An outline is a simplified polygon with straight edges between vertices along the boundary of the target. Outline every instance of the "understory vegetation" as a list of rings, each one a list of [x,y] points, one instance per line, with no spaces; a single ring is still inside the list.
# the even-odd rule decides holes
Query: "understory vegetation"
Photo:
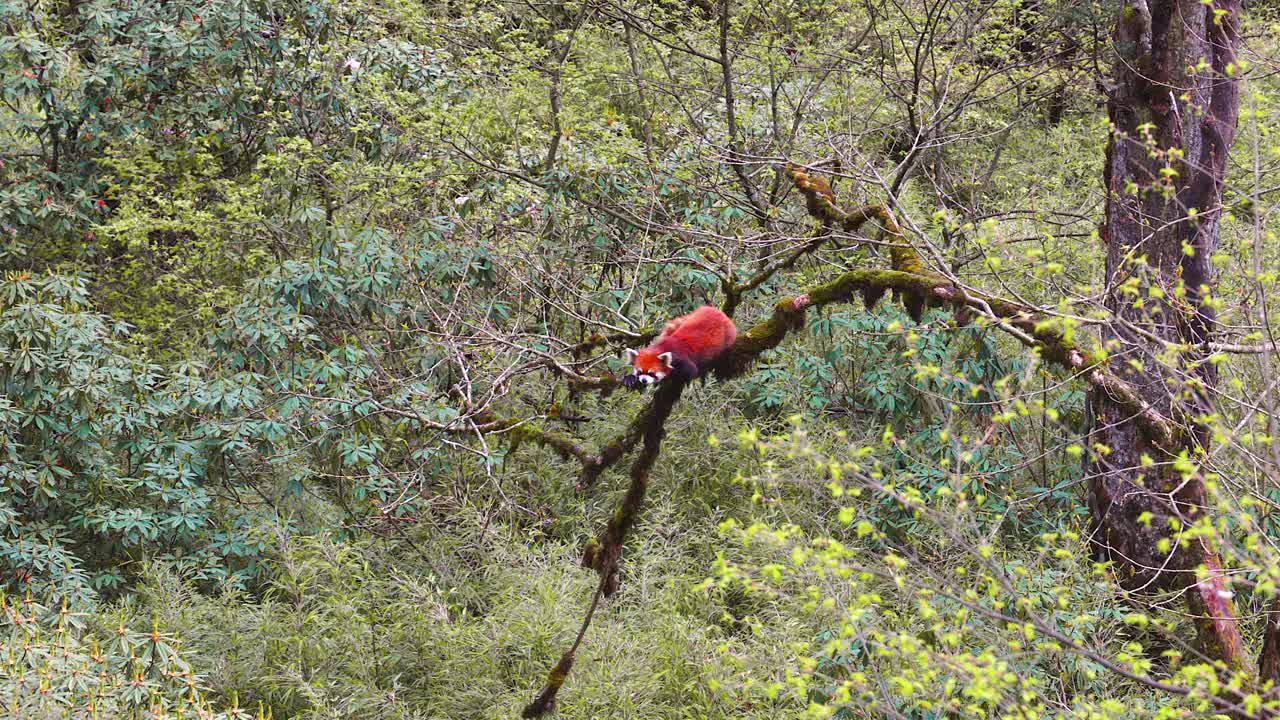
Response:
[[[1280,220],[1280,13],[1268,3],[1213,0],[524,1],[0,0],[0,648],[0,712],[11,718],[701,718],[1266,718],[1280,713],[1280,390],[1275,319]],[[731,314],[739,339],[692,382],[673,377],[640,393],[624,388],[625,349],[649,346],[668,321],[706,304]]]

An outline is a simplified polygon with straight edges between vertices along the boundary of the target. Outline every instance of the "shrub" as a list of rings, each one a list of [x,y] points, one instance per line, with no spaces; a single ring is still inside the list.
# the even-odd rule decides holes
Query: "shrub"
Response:
[[[20,600],[0,594],[0,633],[4,649],[0,656],[0,707],[11,720],[30,720],[120,718],[234,720],[255,716],[239,708],[217,711],[204,698],[199,679],[183,656],[174,637],[157,631],[142,633],[128,629],[123,620],[112,633],[98,633],[87,629],[84,619],[67,608],[54,609],[30,599]]]

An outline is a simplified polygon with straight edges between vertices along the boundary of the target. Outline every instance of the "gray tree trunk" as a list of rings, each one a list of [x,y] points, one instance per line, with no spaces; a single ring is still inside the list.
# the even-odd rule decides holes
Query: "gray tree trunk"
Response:
[[[1182,432],[1171,442],[1147,436],[1103,390],[1091,390],[1092,441],[1109,449],[1092,457],[1089,485],[1095,547],[1101,558],[1112,560],[1122,585],[1128,590],[1185,592],[1198,625],[1202,651],[1234,668],[1244,667],[1241,640],[1229,589],[1216,551],[1200,540],[1178,543],[1175,527],[1190,528],[1205,512],[1206,488],[1197,464],[1210,439],[1198,418],[1213,412],[1214,368],[1205,361],[1216,321],[1214,311],[1200,302],[1215,290],[1212,256],[1218,246],[1223,177],[1238,118],[1238,80],[1234,65],[1239,41],[1240,0],[1133,0],[1123,6],[1115,34],[1118,62],[1108,104],[1112,133],[1106,156],[1106,306],[1114,318],[1103,333],[1112,369],[1136,388],[1149,406],[1176,423]],[[1191,463],[1174,464],[1180,454]]]

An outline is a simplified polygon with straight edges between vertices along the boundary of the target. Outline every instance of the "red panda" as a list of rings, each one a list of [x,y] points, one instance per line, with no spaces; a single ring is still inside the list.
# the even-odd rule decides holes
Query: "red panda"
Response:
[[[652,345],[639,351],[631,349],[625,351],[635,371],[623,378],[623,385],[633,388],[658,382],[674,372],[686,381],[697,377],[703,368],[734,343],[737,333],[734,322],[716,307],[703,306],[692,313],[675,319],[666,324],[662,333]]]

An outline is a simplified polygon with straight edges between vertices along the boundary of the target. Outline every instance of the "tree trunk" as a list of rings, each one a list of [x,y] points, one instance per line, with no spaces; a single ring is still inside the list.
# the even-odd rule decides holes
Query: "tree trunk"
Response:
[[[1106,220],[1101,232],[1107,248],[1106,304],[1113,320],[1103,333],[1112,368],[1135,387],[1154,410],[1175,421],[1182,432],[1172,444],[1146,436],[1127,413],[1102,390],[1091,390],[1092,442],[1107,449],[1094,453],[1089,481],[1094,546],[1101,559],[1112,560],[1122,586],[1131,591],[1184,592],[1197,621],[1201,649],[1208,657],[1242,669],[1243,655],[1229,584],[1210,539],[1179,540],[1177,529],[1188,529],[1205,515],[1206,480],[1198,467],[1210,437],[1200,419],[1212,413],[1216,372],[1206,358],[1216,319],[1212,307],[1201,304],[1216,288],[1211,257],[1217,248],[1223,177],[1237,122],[1238,84],[1235,65],[1241,0],[1131,0],[1122,7],[1115,34],[1118,62],[1108,104],[1112,132],[1106,155]]]

